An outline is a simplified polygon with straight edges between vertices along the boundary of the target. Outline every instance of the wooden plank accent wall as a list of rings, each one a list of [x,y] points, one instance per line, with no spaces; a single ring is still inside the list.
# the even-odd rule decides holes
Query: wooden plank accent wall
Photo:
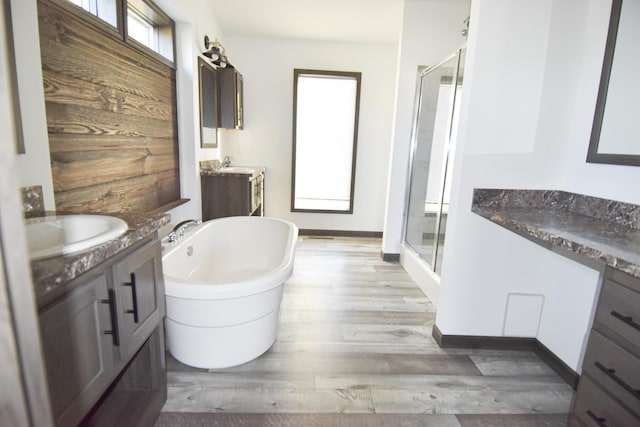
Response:
[[[100,29],[49,0],[38,0],[40,39],[47,121],[56,209],[69,212],[147,212],[178,200],[180,196],[176,102],[175,70],[123,42],[117,36]]]

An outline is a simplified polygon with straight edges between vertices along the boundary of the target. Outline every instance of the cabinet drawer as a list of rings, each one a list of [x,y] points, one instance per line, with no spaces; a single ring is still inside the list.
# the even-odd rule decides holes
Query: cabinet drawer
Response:
[[[640,377],[640,359],[622,348],[594,330],[591,334],[584,361],[583,370],[604,387],[624,404],[640,415]]]
[[[581,377],[574,409],[574,413],[586,426],[607,426],[636,427],[640,426],[640,419],[635,416],[608,395],[592,382],[588,376],[583,374]]]
[[[640,342],[640,293],[634,291],[611,280],[605,280],[596,315],[596,321],[604,325],[625,339],[632,343],[636,343]]]

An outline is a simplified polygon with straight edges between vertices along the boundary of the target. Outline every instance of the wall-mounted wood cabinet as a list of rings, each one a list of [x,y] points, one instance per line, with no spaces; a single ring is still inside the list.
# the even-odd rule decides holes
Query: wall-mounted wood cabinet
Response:
[[[243,129],[243,78],[241,73],[234,68],[220,68],[215,71],[218,85],[219,107],[219,127],[230,129]]]
[[[237,129],[243,129],[243,76],[234,68],[215,68],[202,58],[198,58],[200,90],[200,114],[201,128],[210,129],[216,128]]]

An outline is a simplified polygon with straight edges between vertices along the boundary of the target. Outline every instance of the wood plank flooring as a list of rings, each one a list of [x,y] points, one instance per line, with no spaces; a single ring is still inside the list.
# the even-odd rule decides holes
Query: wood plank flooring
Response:
[[[440,349],[430,336],[437,310],[399,264],[383,262],[380,257],[380,239],[301,237],[298,244],[294,274],[286,284],[281,308],[279,337],[271,349],[258,359],[238,367],[209,371],[187,367],[168,356],[168,399],[156,426],[224,425],[229,426],[312,426],[329,425],[370,426],[413,425],[458,426],[565,425],[573,391],[532,352],[460,349]]]

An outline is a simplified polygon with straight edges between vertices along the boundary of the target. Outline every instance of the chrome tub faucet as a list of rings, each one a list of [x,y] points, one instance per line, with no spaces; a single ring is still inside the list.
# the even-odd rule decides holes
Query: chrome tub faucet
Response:
[[[168,235],[168,242],[175,242],[178,237],[184,237],[185,231],[189,226],[202,224],[202,220],[197,220],[189,219],[191,220],[186,220],[178,223]]]

